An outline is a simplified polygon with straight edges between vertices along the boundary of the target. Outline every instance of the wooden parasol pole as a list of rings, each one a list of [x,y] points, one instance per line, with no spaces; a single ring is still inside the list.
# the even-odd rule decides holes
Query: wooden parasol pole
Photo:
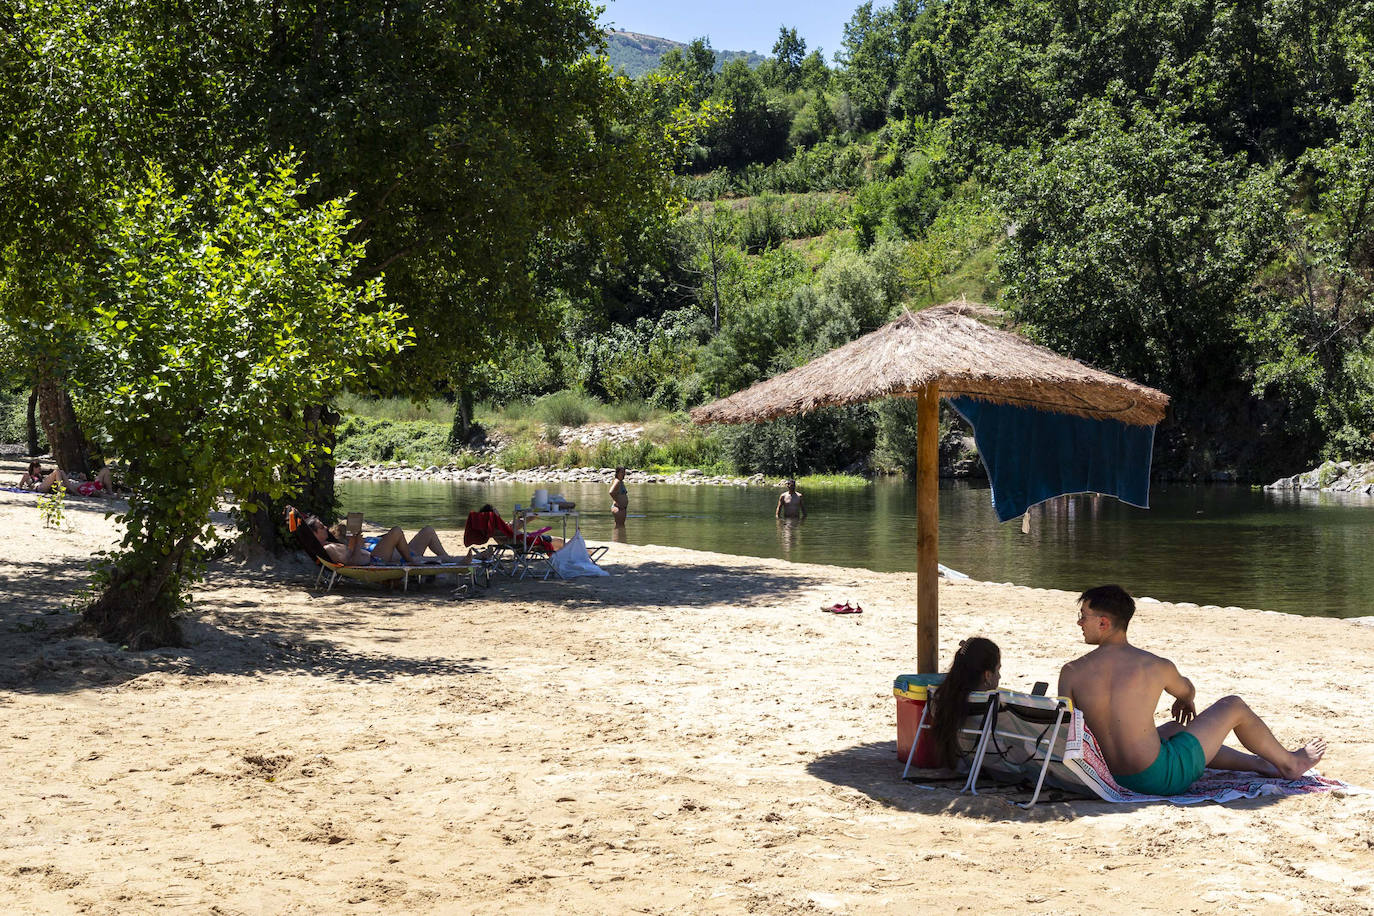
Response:
[[[938,671],[938,416],[939,395],[938,385],[933,382],[926,385],[918,395],[917,418],[917,651],[918,674],[932,674]]]

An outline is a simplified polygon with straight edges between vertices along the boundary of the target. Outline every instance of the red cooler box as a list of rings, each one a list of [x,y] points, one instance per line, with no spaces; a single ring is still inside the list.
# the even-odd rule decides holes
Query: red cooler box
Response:
[[[897,755],[905,763],[928,700],[929,688],[941,684],[944,674],[908,674],[895,678],[893,691],[897,707]],[[938,765],[928,728],[922,731],[912,763],[917,768],[932,768]]]

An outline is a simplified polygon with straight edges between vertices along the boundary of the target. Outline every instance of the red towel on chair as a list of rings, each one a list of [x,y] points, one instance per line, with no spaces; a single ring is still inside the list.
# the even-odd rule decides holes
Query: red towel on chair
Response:
[[[474,511],[469,513],[464,532],[464,546],[471,546],[485,543],[493,538],[510,540],[514,538],[514,530],[495,511],[481,512]]]

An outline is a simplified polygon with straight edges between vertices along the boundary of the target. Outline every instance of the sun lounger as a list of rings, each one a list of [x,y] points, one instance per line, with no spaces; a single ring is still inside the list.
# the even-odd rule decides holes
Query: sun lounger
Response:
[[[298,511],[290,508],[287,514],[288,529],[296,536],[297,543],[319,566],[316,582],[317,589],[327,571],[330,575],[324,591],[330,591],[339,577],[370,583],[402,581],[403,591],[408,591],[409,578],[420,579],[444,574],[459,575],[473,585],[488,585],[492,563],[487,555],[471,550],[466,558],[446,562],[437,561],[409,564],[371,564],[364,566],[345,565],[331,560]]]

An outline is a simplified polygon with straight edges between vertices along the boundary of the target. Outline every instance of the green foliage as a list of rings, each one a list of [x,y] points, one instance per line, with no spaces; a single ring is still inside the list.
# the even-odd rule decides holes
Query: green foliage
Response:
[[[564,391],[546,395],[534,403],[534,413],[548,423],[563,427],[578,427],[587,423],[596,404],[595,400],[571,391]]]
[[[1001,268],[1014,309],[1054,349],[1177,395],[1207,392],[1236,377],[1246,355],[1237,348],[1236,326],[1253,276],[1275,251],[1283,230],[1272,171],[1248,168],[1242,159],[1224,156],[1198,129],[1138,109],[1128,118],[1104,102],[1091,104],[1075,122],[1069,136],[1045,150],[1011,156],[1001,205],[1016,232],[1004,247]]]
[[[57,480],[49,493],[39,496],[37,506],[44,528],[59,529],[63,528],[66,522],[65,515],[65,507],[66,487],[63,481]]]
[[[164,172],[152,168],[145,182],[117,201],[102,241],[107,257],[100,270],[102,295],[82,322],[82,368],[78,392],[97,416],[100,442],[118,446],[131,471],[129,508],[118,518],[126,528],[121,550],[107,559],[102,601],[153,615],[132,625],[155,631],[182,602],[204,548],[216,538],[209,512],[227,488],[246,500],[255,494],[278,498],[294,484],[287,470],[310,458],[313,440],[302,420],[306,406],[325,402],[379,359],[393,356],[407,341],[398,312],[383,305],[380,280],[355,282],[352,274],[363,253],[344,239],[351,224],[343,201],[305,205],[309,185],[296,179],[294,162],[285,158],[262,175],[242,168],[207,175],[205,198],[177,195]]]
[[[368,464],[405,461],[412,465],[422,466],[447,464],[451,457],[448,443],[449,423],[423,420],[397,420],[349,415],[338,427],[334,457],[341,461],[352,461]]]
[[[861,187],[868,178],[873,148],[855,144],[843,144],[826,140],[809,149],[799,150],[789,159],[769,164],[754,162],[747,165],[737,177],[736,188],[740,193],[754,195],[767,192],[786,193],[800,193],[816,191],[846,191]]]
[[[732,464],[742,473],[763,473],[769,475],[797,475],[840,468],[866,459],[874,445],[874,422],[871,409],[865,405],[851,408],[830,408],[803,415],[760,424],[745,424],[725,432],[726,452]]]
[[[27,436],[27,410],[28,392],[23,390],[7,393],[0,390],[0,443],[25,443]]]
[[[787,154],[787,140],[790,124],[782,106],[769,98],[756,74],[744,62],[737,60],[726,65],[716,79],[712,97],[726,106],[727,114],[708,131],[706,138],[710,150],[708,160],[710,166],[739,167],[752,162],[770,162]]]

